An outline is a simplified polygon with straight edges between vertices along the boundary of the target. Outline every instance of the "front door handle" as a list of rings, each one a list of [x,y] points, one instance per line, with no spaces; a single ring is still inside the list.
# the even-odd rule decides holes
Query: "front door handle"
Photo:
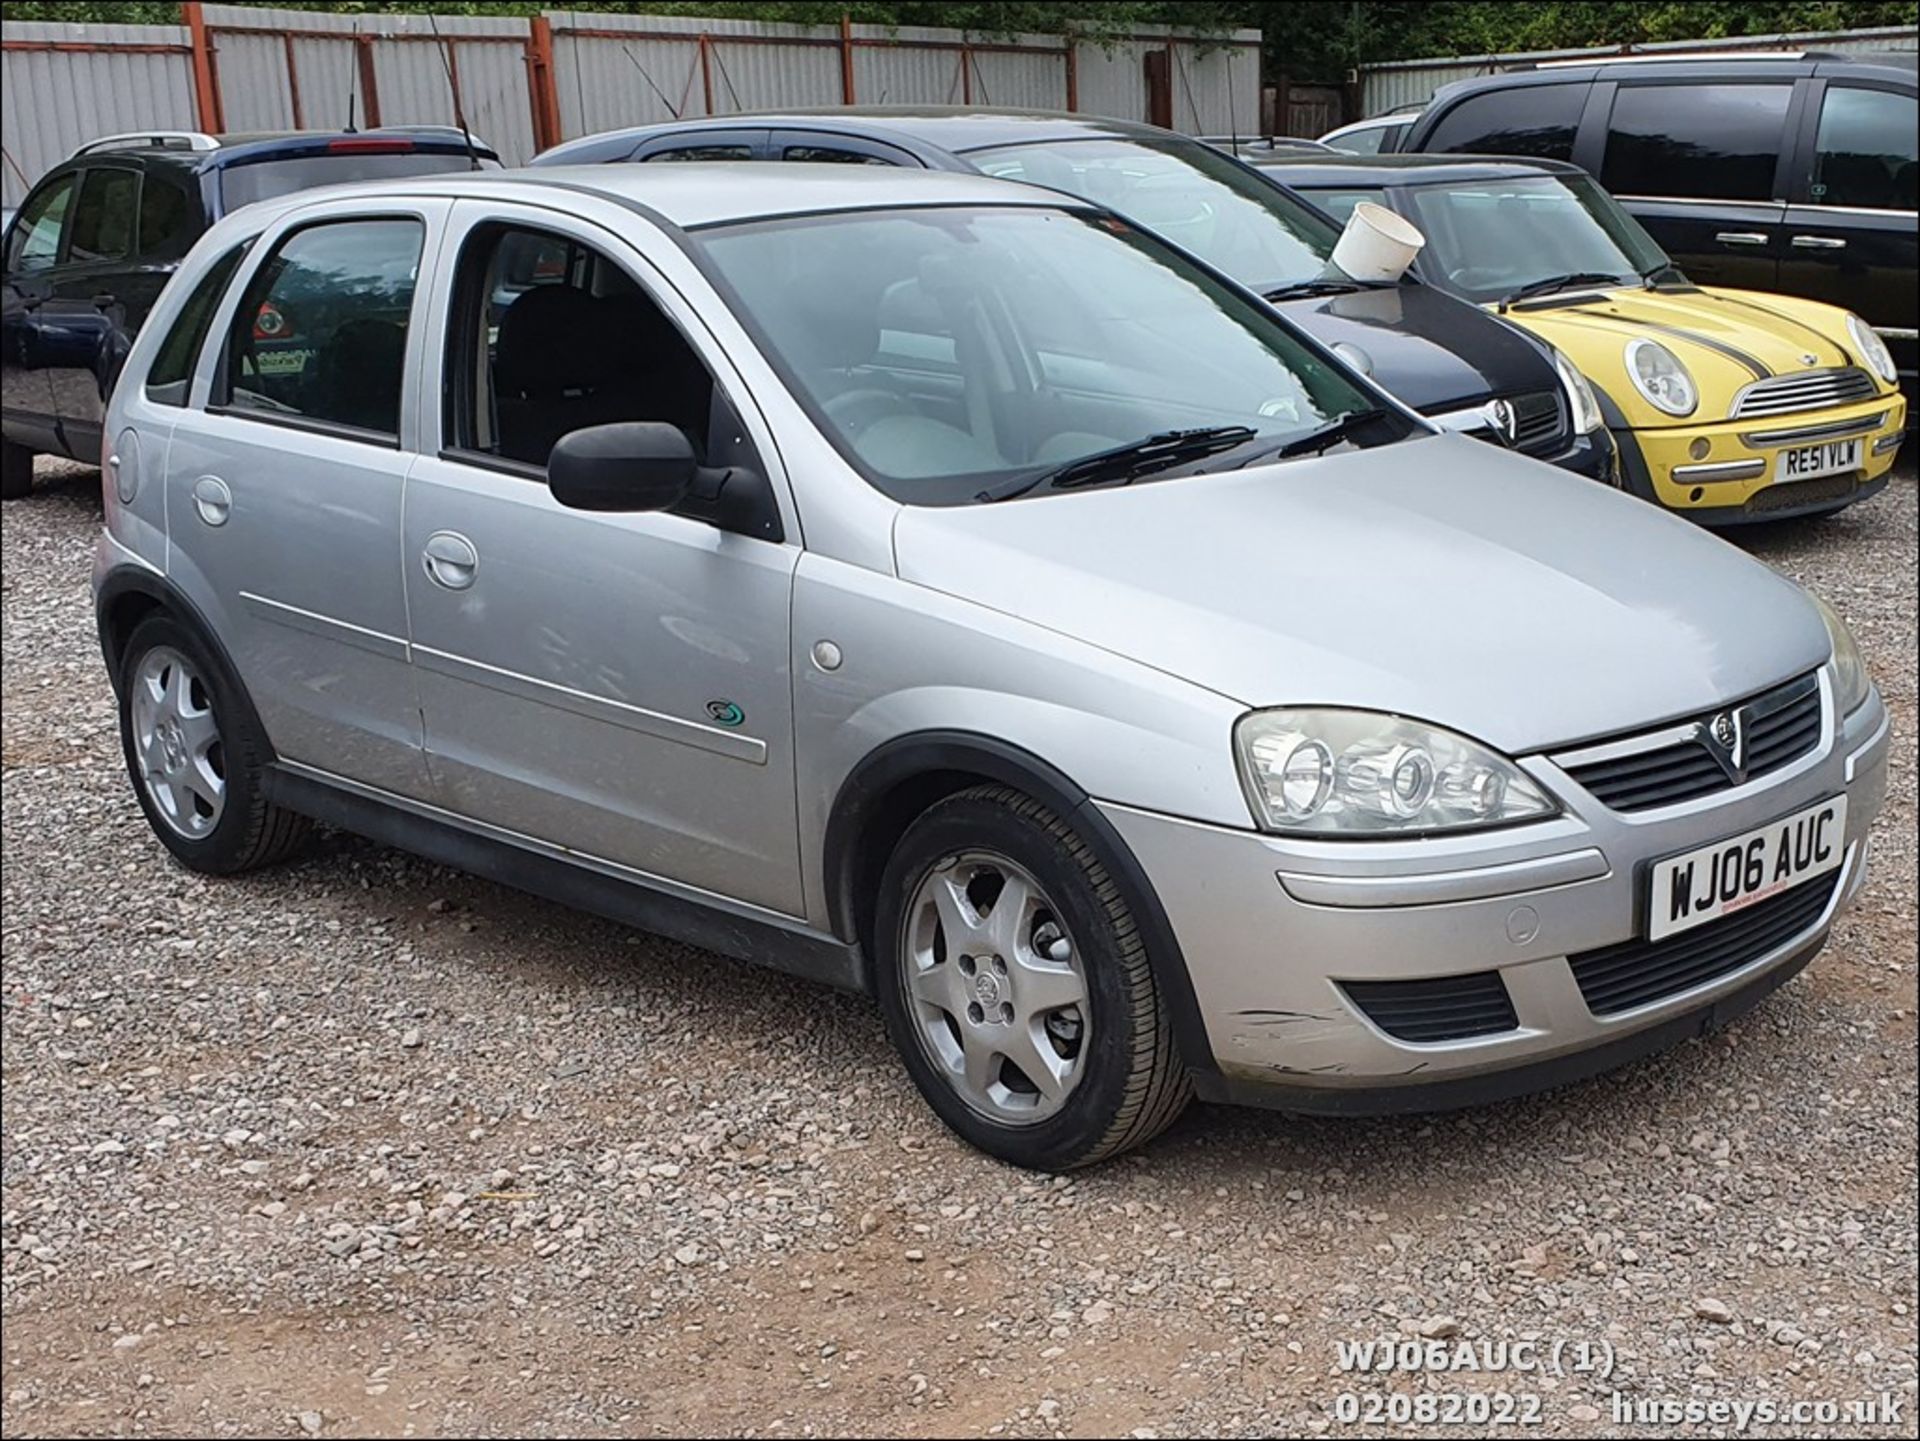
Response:
[[[1715,236],[1716,241],[1724,244],[1746,246],[1759,246],[1767,244],[1766,234],[1755,232],[1718,232]]]
[[[1808,235],[1796,235],[1791,238],[1791,245],[1798,248],[1833,250],[1844,249],[1848,243],[1844,238]]]
[[[191,493],[196,512],[201,520],[209,526],[217,527],[225,524],[229,518],[232,506],[232,494],[226,483],[216,476],[203,475],[194,482]]]
[[[427,576],[434,583],[450,590],[463,590],[472,586],[476,577],[478,560],[477,550],[467,538],[455,532],[441,531],[429,537],[423,551],[423,561]]]

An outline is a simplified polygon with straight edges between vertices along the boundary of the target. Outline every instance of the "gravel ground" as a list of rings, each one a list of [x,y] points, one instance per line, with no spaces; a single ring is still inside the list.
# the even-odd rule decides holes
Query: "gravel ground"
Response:
[[[1035,1178],[995,1164],[950,1139],[910,1090],[871,1005],[658,941],[339,835],[288,867],[237,882],[206,881],[173,866],[145,829],[123,775],[84,584],[99,511],[96,472],[69,468],[4,521],[4,1223],[0,1230],[0,1419],[12,1434],[1160,1434],[1383,1433],[1343,1418],[1341,1397],[1505,1391],[1539,1408],[1538,1433],[1672,1434],[1616,1421],[1611,1399],[1901,1400],[1903,1419],[1872,1434],[1912,1434],[1916,1403],[1915,640],[1916,489],[1910,468],[1885,496],[1834,519],[1748,537],[1758,555],[1828,595],[1855,625],[1897,717],[1896,760],[1870,887],[1815,968],[1724,1034],[1568,1092],[1435,1119],[1340,1123],[1200,1107],[1145,1152],[1067,1181]],[[1344,1376],[1335,1343],[1387,1336],[1561,1344],[1562,1373]],[[1581,1343],[1612,1358],[1611,1377],[1574,1370]]]

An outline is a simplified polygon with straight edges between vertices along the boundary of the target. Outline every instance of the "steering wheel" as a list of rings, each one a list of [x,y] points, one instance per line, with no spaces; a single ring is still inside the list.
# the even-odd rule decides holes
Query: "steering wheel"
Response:
[[[839,427],[851,436],[856,436],[881,419],[903,413],[902,398],[891,391],[870,387],[846,391],[827,400],[823,408]]]

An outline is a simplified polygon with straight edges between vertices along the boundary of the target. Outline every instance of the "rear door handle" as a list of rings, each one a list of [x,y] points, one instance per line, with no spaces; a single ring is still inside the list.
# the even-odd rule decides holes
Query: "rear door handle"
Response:
[[[1767,235],[1756,232],[1718,232],[1715,237],[1716,241],[1724,244],[1746,246],[1760,246],[1767,243]]]
[[[455,532],[441,531],[430,536],[423,550],[423,560],[426,573],[432,582],[449,590],[463,590],[472,586],[476,577],[478,560],[477,550],[467,538]]]
[[[1796,235],[1791,238],[1791,245],[1798,248],[1836,250],[1845,248],[1848,242],[1842,238],[1807,235]]]
[[[224,481],[213,475],[203,475],[194,482],[191,493],[195,509],[200,519],[209,526],[217,527],[225,524],[229,518],[232,506],[231,490]]]

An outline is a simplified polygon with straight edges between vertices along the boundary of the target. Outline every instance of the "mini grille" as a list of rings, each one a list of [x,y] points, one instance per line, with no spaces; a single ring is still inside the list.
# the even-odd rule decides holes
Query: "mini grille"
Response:
[[[1840,878],[1838,872],[1807,882],[1732,915],[1657,942],[1635,941],[1570,956],[1569,964],[1591,1013],[1602,1016],[1622,1013],[1706,983],[1745,966],[1809,931],[1825,912]]]
[[[1569,759],[1560,763],[1569,776],[1613,810],[1631,813],[1729,790],[1736,782],[1700,735],[1611,758],[1584,763]],[[1821,697],[1816,676],[1808,675],[1731,709],[1747,709],[1745,769],[1749,780],[1779,769],[1813,750],[1822,733]],[[1719,712],[1695,718],[1693,723],[1705,731]]]
[[[1809,480],[1772,485],[1755,493],[1744,506],[1745,514],[1764,515],[1844,499],[1853,493],[1857,482],[1857,472],[1848,472]]]
[[[1737,398],[1732,413],[1732,419],[1780,415],[1835,406],[1870,398],[1878,392],[1872,377],[1859,367],[1809,371],[1758,380],[1746,387]]]
[[[1511,400],[1516,420],[1515,448],[1530,454],[1552,453],[1560,448],[1563,431],[1562,410],[1559,396],[1553,392],[1541,392],[1515,397]]]
[[[1398,1039],[1415,1042],[1437,1042],[1498,1033],[1515,1029],[1519,1023],[1504,983],[1497,972],[1489,971],[1417,980],[1368,982],[1346,981],[1338,983],[1349,997],[1381,1030]]]

